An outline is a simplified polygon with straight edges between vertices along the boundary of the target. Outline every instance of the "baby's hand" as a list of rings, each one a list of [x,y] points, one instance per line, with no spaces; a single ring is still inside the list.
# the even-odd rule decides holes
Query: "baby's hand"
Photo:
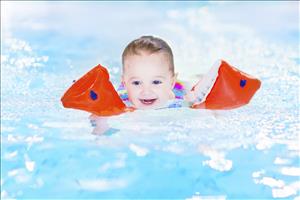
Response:
[[[190,102],[190,103],[194,103],[196,101],[196,97],[194,91],[188,91],[184,97],[184,100]]]
[[[96,118],[97,116],[93,114],[89,116],[91,126],[94,127],[96,127]]]
[[[200,92],[200,88],[202,84],[202,81],[204,76],[202,74],[198,74],[194,76],[198,79],[198,81],[188,92],[187,90],[185,97],[184,95],[184,100],[190,103],[196,103],[198,100],[199,102],[198,95]],[[190,81],[188,84],[186,82],[186,86],[191,84]]]
[[[105,133],[106,131],[110,129],[109,124],[108,126],[107,118],[105,117],[99,116],[92,114],[89,118],[90,120],[90,124],[91,122],[92,127],[94,127],[94,129],[92,133],[93,134],[97,135],[101,135]]]

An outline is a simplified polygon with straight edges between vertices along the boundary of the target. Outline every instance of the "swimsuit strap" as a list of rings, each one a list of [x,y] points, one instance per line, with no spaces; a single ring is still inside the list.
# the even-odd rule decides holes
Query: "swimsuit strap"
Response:
[[[185,88],[184,87],[182,83],[183,82],[177,81],[176,82],[172,91],[174,92],[176,100],[177,99],[183,99],[185,94],[186,94]]]
[[[122,83],[121,83],[118,88],[117,91],[120,97],[123,101],[128,101],[129,99],[128,98],[128,94],[126,89],[125,88],[124,84]]]

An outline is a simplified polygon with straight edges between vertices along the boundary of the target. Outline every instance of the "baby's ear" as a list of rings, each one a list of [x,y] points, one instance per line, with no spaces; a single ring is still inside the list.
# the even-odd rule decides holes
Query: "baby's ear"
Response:
[[[173,89],[176,83],[178,74],[178,73],[175,73],[172,80],[172,87]]]
[[[124,87],[126,86],[125,83],[125,79],[123,74],[121,77],[121,82]]]

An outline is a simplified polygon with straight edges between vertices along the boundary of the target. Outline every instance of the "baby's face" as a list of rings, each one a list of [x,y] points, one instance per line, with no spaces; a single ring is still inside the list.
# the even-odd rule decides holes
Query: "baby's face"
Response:
[[[129,99],[134,105],[137,109],[151,109],[158,108],[165,105],[169,99],[175,98],[172,90],[175,82],[175,78],[169,68],[169,64],[164,54],[160,53],[148,54],[144,53],[140,55],[130,55],[125,59],[123,76],[122,77],[123,82],[127,90]]]

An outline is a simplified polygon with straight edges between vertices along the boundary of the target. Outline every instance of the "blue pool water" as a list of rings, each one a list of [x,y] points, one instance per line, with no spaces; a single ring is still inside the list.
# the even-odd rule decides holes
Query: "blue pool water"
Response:
[[[249,104],[238,109],[223,111],[195,110],[184,108],[138,111],[108,118],[110,129],[106,134],[101,136],[92,134],[93,128],[88,120],[89,114],[82,111],[62,108],[60,99],[65,90],[77,79],[92,67],[99,63],[108,67],[112,82],[117,86],[120,80],[120,54],[123,47],[133,36],[120,36],[117,41],[109,41],[111,47],[106,53],[104,46],[108,45],[105,41],[90,35],[83,37],[62,35],[58,30],[28,30],[20,24],[20,32],[12,27],[9,34],[2,38],[1,67],[1,199],[64,198],[83,198],[192,199],[299,199],[300,190],[299,143],[299,54],[297,46],[288,42],[271,43],[262,37],[250,35],[236,39],[225,35],[205,41],[197,41],[192,33],[189,39],[173,42],[174,29],[164,29],[160,32],[154,32],[164,37],[170,36],[179,72],[183,73],[192,69],[197,73],[194,63],[200,63],[200,72],[206,72],[216,58],[223,58],[242,70],[259,78],[262,82],[262,86]],[[182,9],[174,6],[168,25],[176,22],[176,9]],[[39,12],[41,17],[38,22],[49,19]],[[219,52],[214,46],[222,46],[224,52]],[[52,13],[54,8],[49,5],[44,6]],[[205,46],[206,50],[198,49],[197,45]],[[204,6],[193,3],[191,7]],[[47,21],[50,28],[53,20]],[[191,68],[185,70],[184,63]],[[187,49],[183,54],[179,53],[183,49]],[[158,9],[156,3],[152,9]],[[134,30],[137,35],[143,33]],[[30,19],[37,16],[28,15]],[[194,59],[200,55],[200,60]]]

